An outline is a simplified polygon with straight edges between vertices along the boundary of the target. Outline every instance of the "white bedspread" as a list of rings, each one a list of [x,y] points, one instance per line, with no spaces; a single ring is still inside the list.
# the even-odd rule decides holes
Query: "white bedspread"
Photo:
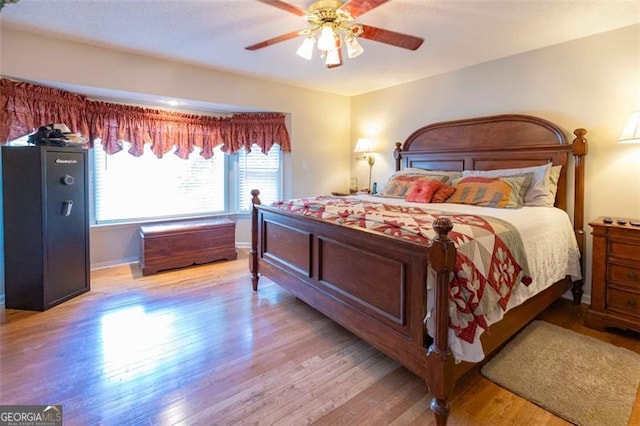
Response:
[[[401,199],[364,195],[357,195],[363,200],[393,204],[420,206],[425,208],[447,212],[463,213],[498,217],[513,224],[520,232],[529,264],[529,271],[533,281],[529,286],[519,286],[517,291],[511,297],[507,310],[519,305],[533,295],[543,290],[566,276],[570,276],[574,281],[581,279],[580,255],[572,225],[566,212],[558,208],[542,207],[523,207],[519,209],[502,209],[459,204],[440,204],[436,203],[424,204],[408,202]],[[449,331],[450,348],[457,362],[463,361],[478,362],[485,357],[479,338],[483,330],[479,327],[473,345],[457,338],[452,330]],[[502,319],[504,312],[498,307],[487,318],[490,325]],[[433,335],[434,326],[432,311],[427,314],[426,322],[428,332]],[[434,307],[434,294],[429,283],[427,298],[429,307]]]

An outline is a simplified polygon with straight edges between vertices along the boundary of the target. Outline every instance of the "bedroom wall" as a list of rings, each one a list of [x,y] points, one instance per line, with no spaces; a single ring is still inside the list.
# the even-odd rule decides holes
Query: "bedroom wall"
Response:
[[[21,79],[66,84],[104,89],[105,93],[115,90],[121,97],[123,91],[134,97],[138,93],[226,105],[257,111],[277,111],[289,114],[289,130],[292,143],[292,153],[285,159],[285,197],[294,197],[323,193],[348,186],[349,176],[350,101],[347,97],[303,89],[291,86],[164,60],[25,32],[12,28],[0,28],[0,75]],[[97,226],[91,230],[91,262],[93,267],[138,260],[139,253],[138,225]],[[248,244],[250,240],[248,218],[239,218],[236,242]]]
[[[376,140],[376,162],[372,179],[382,185],[393,169],[392,152],[394,142],[403,140],[416,128],[436,121],[511,112],[537,115],[558,123],[570,135],[575,127],[587,127],[590,149],[586,164],[587,186],[585,222],[600,215],[640,217],[640,145],[617,145],[616,140],[630,113],[640,107],[640,26],[636,25],[590,37],[486,63],[360,96],[349,98],[163,60],[0,27],[0,75],[30,80],[44,81],[177,98],[289,113],[293,151],[285,163],[285,196],[302,196],[346,188],[350,174],[357,177],[361,184],[367,180],[368,167],[351,153],[357,137],[370,136]],[[91,234],[92,266],[99,266],[135,260],[140,255],[136,224],[93,228]],[[242,218],[238,220],[237,243],[249,242],[248,221]],[[589,265],[586,272],[588,301],[590,270]],[[427,46],[417,53],[428,54]],[[591,262],[588,248],[587,265]]]
[[[352,98],[352,141],[365,134],[375,136],[379,150],[373,172],[373,180],[383,184],[394,168],[392,153],[395,142],[402,142],[416,129],[429,123],[462,118],[507,113],[523,113],[543,117],[561,126],[572,141],[574,128],[583,127],[588,130],[589,151],[586,161],[586,190],[585,223],[599,216],[640,218],[640,145],[617,144],[617,140],[632,111],[640,109],[640,24],[538,50],[481,64],[452,72]],[[590,300],[591,229],[585,225],[587,236],[585,302]],[[352,174],[360,179],[367,179],[367,167],[352,156]],[[420,54],[428,54],[428,45]],[[377,128],[374,132],[366,129]]]

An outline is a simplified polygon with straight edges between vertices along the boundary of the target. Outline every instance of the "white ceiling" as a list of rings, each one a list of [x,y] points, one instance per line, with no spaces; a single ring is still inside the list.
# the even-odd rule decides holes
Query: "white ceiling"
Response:
[[[392,0],[359,17],[357,22],[425,38],[425,43],[415,52],[367,40],[360,41],[366,51],[359,58],[344,60],[344,66],[327,70],[317,55],[309,62],[294,54],[303,38],[290,40],[255,51],[246,51],[244,47],[288,32],[308,27],[303,18],[255,0],[21,0],[16,4],[7,4],[0,13],[0,23],[5,26],[56,35],[88,43],[131,51],[343,95],[357,95],[503,57],[634,24],[640,23],[640,0],[512,0],[508,1],[462,0]],[[314,1],[300,0],[284,0],[303,9]]]

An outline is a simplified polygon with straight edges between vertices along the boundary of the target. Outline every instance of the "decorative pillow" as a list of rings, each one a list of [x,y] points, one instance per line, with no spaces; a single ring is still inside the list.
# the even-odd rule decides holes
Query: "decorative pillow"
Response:
[[[384,190],[382,192],[382,197],[397,198],[405,198],[414,182],[419,179],[438,180],[436,181],[447,182],[449,178],[446,176],[431,175],[427,176],[422,174],[394,173],[385,186]]]
[[[484,177],[474,176],[461,178],[457,183],[455,192],[446,202],[501,208],[518,208],[523,206],[524,202],[524,195],[530,184],[532,179],[532,173],[519,176],[503,177]]]
[[[431,202],[432,198],[440,187],[447,185],[437,180],[430,180],[427,178],[422,178],[414,181],[405,199],[406,201],[427,203]]]
[[[549,177],[549,196],[553,203],[554,206],[558,185],[558,184],[562,166],[558,165],[559,166],[552,166],[550,170]]]
[[[416,168],[406,168],[402,170],[395,173],[402,174],[421,174],[429,176],[447,176],[450,182],[454,180],[462,177],[462,171],[454,171],[436,170]]]
[[[522,175],[528,173],[533,173],[532,182],[524,197],[524,206],[553,206],[555,201],[555,193],[552,197],[551,190],[551,183],[550,174],[552,163],[547,163],[541,166],[537,166],[521,168],[489,170],[466,170],[462,172],[463,177],[477,176],[486,177],[506,177]]]
[[[447,202],[447,200],[456,190],[454,187],[446,184],[444,184],[436,191],[431,200],[432,203],[443,203]]]

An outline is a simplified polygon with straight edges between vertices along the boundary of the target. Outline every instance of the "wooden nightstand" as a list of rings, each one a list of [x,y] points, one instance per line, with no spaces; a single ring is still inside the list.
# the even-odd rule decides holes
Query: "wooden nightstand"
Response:
[[[600,217],[588,224],[593,228],[592,277],[591,304],[586,313],[584,321],[586,326],[602,330],[606,327],[615,327],[640,331],[640,226],[633,226],[629,224],[630,219],[624,219],[626,224],[620,225],[615,217],[613,223],[607,224],[603,222],[604,217]],[[631,219],[634,223],[640,219]]]

